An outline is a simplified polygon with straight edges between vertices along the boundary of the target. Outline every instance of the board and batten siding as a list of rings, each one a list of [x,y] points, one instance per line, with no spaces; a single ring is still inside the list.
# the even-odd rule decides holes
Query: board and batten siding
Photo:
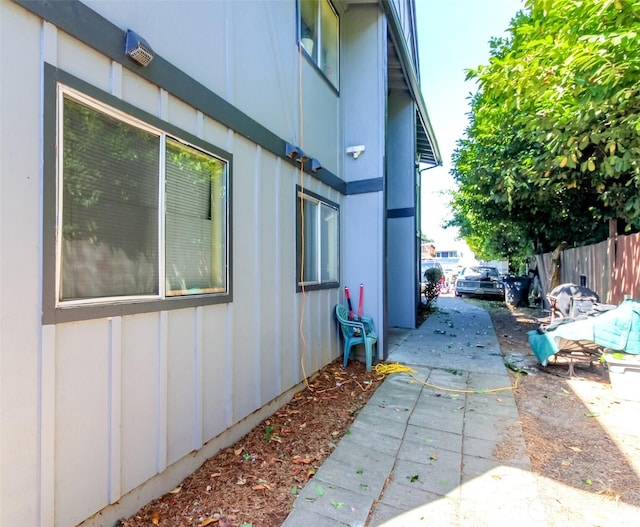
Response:
[[[304,379],[342,353],[331,311],[341,297],[341,289],[296,293],[296,184],[342,206],[343,195],[204,113],[10,0],[0,0],[0,28],[3,50],[0,78],[14,78],[16,82],[2,84],[2,136],[13,138],[0,146],[0,423],[0,525],[54,526],[99,525],[132,511],[178,483],[217,450],[232,443],[287,400]],[[42,325],[43,249],[43,137],[42,104],[46,63],[232,154],[231,255],[233,301],[226,303]],[[152,4],[162,12],[151,18],[138,5],[129,19],[127,3],[86,2],[121,27],[137,27],[156,49],[203,84],[213,86],[275,133],[287,138],[297,135],[297,49],[293,41],[287,56],[277,57],[275,83],[254,84],[249,90],[233,72],[239,37],[220,39],[229,49],[206,57],[210,66],[201,63],[202,56],[180,55],[192,44],[202,43],[187,26],[176,30],[172,18],[174,11],[161,2]],[[305,110],[316,132],[307,131],[308,142],[326,165],[339,169],[335,143],[338,115],[336,97],[322,91],[324,109],[307,100]],[[287,26],[286,39],[293,38],[290,20],[280,21],[279,15],[290,17],[290,3],[274,2],[269,21]],[[246,5],[220,2],[233,24],[239,25]],[[282,98],[281,91],[294,97],[288,110],[280,112],[283,104],[264,105],[266,99]],[[181,50],[169,50],[162,34],[173,35]],[[303,61],[303,85],[316,73]],[[274,54],[254,55],[254,65]],[[225,75],[214,76],[215,68],[222,67]],[[20,53],[4,53],[8,44]],[[109,504],[120,506],[110,517]],[[261,94],[257,104],[250,95]]]

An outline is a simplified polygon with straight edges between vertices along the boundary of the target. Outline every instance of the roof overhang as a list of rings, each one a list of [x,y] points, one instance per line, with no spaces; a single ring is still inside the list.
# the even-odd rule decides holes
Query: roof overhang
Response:
[[[387,17],[389,45],[388,50],[389,88],[407,90],[416,104],[416,151],[419,163],[438,166],[442,164],[442,159],[433,129],[427,111],[420,87],[419,81],[405,37],[401,23],[392,0],[379,0],[381,6]]]

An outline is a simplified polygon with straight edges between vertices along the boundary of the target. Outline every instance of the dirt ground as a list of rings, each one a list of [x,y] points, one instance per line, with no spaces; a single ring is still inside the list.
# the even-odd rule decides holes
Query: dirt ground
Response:
[[[528,452],[534,473],[538,476],[541,499],[547,501],[553,514],[548,525],[605,527],[617,525],[640,525],[640,492],[640,404],[617,400],[612,389],[607,369],[600,362],[575,364],[575,376],[569,376],[568,362],[561,359],[542,369],[528,345],[527,331],[538,328],[543,317],[541,310],[527,308],[511,309],[501,302],[485,302],[482,307],[488,307],[505,360],[515,365],[525,365],[530,374],[521,377],[515,394]]]
[[[611,408],[617,409],[626,403],[616,401],[611,388],[607,369],[598,362],[591,364],[575,364],[575,376],[570,377],[566,361],[559,360],[544,368],[537,366],[539,373],[532,369],[516,391],[516,398],[533,467],[536,472],[572,486],[591,487],[594,492],[604,493],[640,507],[640,478],[630,467],[620,466],[621,453],[607,432],[596,418]],[[534,361],[526,337],[527,330],[538,328],[537,316],[539,311],[532,309],[509,310],[504,304],[492,307],[490,311],[503,354],[508,357],[512,354],[528,355]],[[638,419],[634,412],[628,418]],[[591,484],[584,483],[584,479],[591,479]],[[639,407],[635,406],[629,407],[630,412]]]
[[[600,365],[576,367],[576,376],[569,378],[567,364],[550,365],[545,369],[538,368],[528,345],[527,330],[538,328],[541,311],[534,309],[509,309],[503,302],[474,300],[489,310],[505,360],[515,368],[529,373],[519,375],[516,398],[533,471],[539,476],[541,495],[552,515],[548,520],[548,526],[607,526],[627,523],[610,518],[639,513],[634,507],[640,507],[640,427],[629,423],[638,422],[638,405],[630,407],[634,413],[613,397],[606,370]],[[208,525],[227,527],[277,527],[285,520],[296,496],[333,449],[382,380],[373,372],[367,373],[361,363],[352,360],[345,371],[338,360],[326,367],[289,403],[231,447],[214,456],[177,488],[147,505],[130,518],[121,521],[120,527],[204,527]]]

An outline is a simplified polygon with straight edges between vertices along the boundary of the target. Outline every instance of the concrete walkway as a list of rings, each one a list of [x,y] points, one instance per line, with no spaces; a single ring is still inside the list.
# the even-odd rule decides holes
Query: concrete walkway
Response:
[[[438,301],[439,310],[416,330],[391,330],[389,362],[398,362],[415,370],[416,374],[398,373],[389,375],[357,417],[350,430],[296,499],[293,510],[283,527],[375,526],[396,527],[406,526],[473,527],[504,525],[546,526],[546,513],[539,498],[526,450],[512,390],[488,391],[510,386],[510,381],[488,312],[459,299],[442,296]]]

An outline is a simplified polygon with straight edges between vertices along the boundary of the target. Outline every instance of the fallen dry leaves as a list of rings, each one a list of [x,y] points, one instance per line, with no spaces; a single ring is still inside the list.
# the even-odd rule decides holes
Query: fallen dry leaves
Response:
[[[296,496],[313,476],[322,463],[330,454],[355,418],[359,410],[364,406],[381,382],[374,372],[366,372],[363,363],[351,361],[347,369],[342,368],[340,361],[334,361],[319,372],[313,379],[308,388],[300,392],[286,405],[231,447],[223,450],[206,462],[177,488],[145,506],[133,516],[120,522],[121,527],[257,527],[277,527],[282,523],[290,511]]]

